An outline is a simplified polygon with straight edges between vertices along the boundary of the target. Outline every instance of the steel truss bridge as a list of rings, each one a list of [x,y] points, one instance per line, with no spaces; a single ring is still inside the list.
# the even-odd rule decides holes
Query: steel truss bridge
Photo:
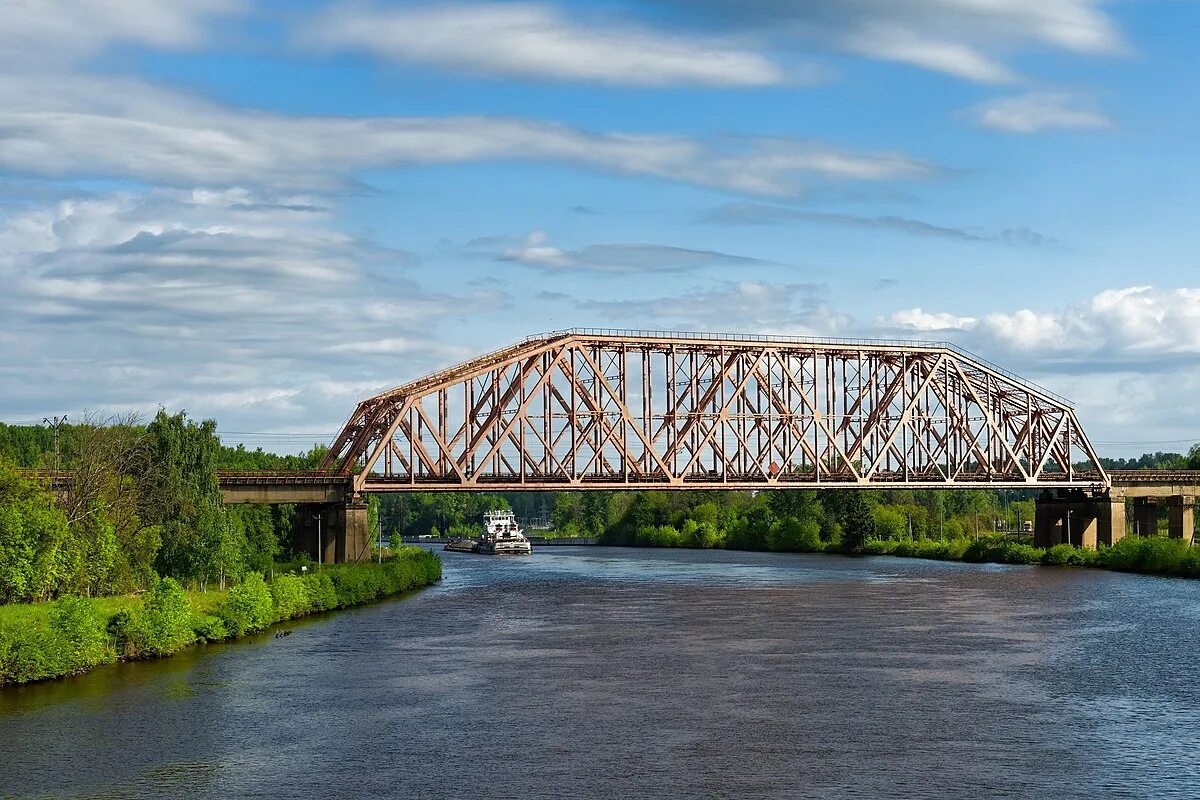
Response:
[[[833,340],[619,330],[571,329],[537,336],[385,392],[361,402],[335,440],[322,469],[351,477],[354,492],[482,490],[865,488],[1078,488],[1101,492],[1111,485],[1068,400],[947,343],[869,340]],[[1072,466],[1079,463],[1095,464],[1083,473]]]

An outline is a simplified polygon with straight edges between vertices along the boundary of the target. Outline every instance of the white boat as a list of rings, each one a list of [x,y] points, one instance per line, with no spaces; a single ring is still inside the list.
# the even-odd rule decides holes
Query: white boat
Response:
[[[500,555],[530,555],[532,551],[531,543],[524,535],[511,511],[489,511],[484,514],[484,533],[479,542],[478,553]]]

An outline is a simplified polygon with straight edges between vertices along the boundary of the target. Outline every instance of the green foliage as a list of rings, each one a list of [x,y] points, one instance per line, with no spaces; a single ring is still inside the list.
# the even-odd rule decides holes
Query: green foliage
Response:
[[[277,622],[301,616],[310,612],[312,608],[311,600],[304,581],[301,577],[293,575],[281,575],[271,583],[270,590],[274,606],[274,615]]]
[[[71,536],[66,514],[57,504],[53,494],[37,482],[23,478],[12,469],[0,464],[0,602],[23,602],[52,596],[71,567],[71,560],[66,557],[70,550],[66,546]]]
[[[862,491],[853,491],[848,493],[839,521],[842,526],[845,545],[851,548],[858,548],[865,540],[874,535],[874,517],[865,497]]]
[[[138,656],[161,656],[173,653],[192,643],[196,638],[193,629],[193,611],[181,586],[172,578],[162,578],[146,596],[143,609],[133,615],[133,622],[127,640],[133,647],[134,654]]]
[[[1043,564],[1054,566],[1086,566],[1096,561],[1097,557],[1096,551],[1082,549],[1069,544],[1061,544],[1051,547],[1046,551],[1042,561]]]
[[[229,590],[226,600],[218,609],[217,615],[221,618],[229,635],[233,637],[239,637],[248,633],[260,630],[275,622],[275,614],[271,592],[260,573],[249,573],[241,584]]]
[[[1181,539],[1127,536],[1111,547],[1103,548],[1096,554],[1099,565],[1115,570],[1156,574],[1200,577],[1200,547],[1190,546]]]
[[[62,674],[86,669],[110,659],[107,645],[105,624],[90,601],[84,598],[66,595],[53,604],[50,615],[50,627],[54,634],[51,640],[57,639],[57,655],[61,662]]]
[[[315,612],[331,610],[338,607],[338,595],[328,572],[323,570],[315,574],[308,574],[303,577],[304,584],[310,608]]]
[[[776,522],[769,531],[767,541],[769,549],[776,551],[801,552],[820,552],[825,548],[821,538],[821,528],[819,520],[810,518],[800,519],[790,516]]]
[[[193,617],[193,631],[198,642],[215,642],[229,638],[229,634],[222,619],[215,615],[196,613]]]
[[[171,416],[161,409],[146,430],[150,455],[149,466],[142,480],[142,489],[154,501],[147,511],[148,521],[161,529],[162,547],[155,560],[159,573],[202,582],[220,577],[222,571],[238,565],[238,543],[228,541],[234,535],[226,525],[216,473],[220,444],[216,436],[216,424],[210,420],[198,423],[188,420],[183,412]]]

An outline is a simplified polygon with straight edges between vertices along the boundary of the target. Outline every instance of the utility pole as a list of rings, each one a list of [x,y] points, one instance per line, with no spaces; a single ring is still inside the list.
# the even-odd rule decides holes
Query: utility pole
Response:
[[[43,423],[52,427],[54,440],[54,472],[57,474],[59,470],[59,456],[60,452],[59,443],[59,433],[61,426],[68,420],[65,414],[60,417],[43,418]]]
[[[317,560],[318,564],[323,564],[324,559],[324,555],[322,543],[322,534],[321,529],[322,515],[319,513],[312,516],[317,521],[318,535],[318,546],[317,553],[318,557]]]

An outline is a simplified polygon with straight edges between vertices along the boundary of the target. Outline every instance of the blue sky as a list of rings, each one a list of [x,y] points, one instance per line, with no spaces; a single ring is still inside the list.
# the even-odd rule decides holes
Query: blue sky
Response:
[[[1200,98],[1196,78],[1200,4],[1179,0],[654,0],[650,2],[269,2],[265,0],[45,0],[0,3],[0,384],[0,420],[27,422],[51,413],[150,413],[161,404],[217,419],[230,438],[287,450],[333,434],[356,400],[377,389],[539,331],[576,326],[691,329],[824,336],[881,336],[952,340],[1074,399],[1090,435],[1108,455],[1185,447],[1200,436],[1200,233]]]

